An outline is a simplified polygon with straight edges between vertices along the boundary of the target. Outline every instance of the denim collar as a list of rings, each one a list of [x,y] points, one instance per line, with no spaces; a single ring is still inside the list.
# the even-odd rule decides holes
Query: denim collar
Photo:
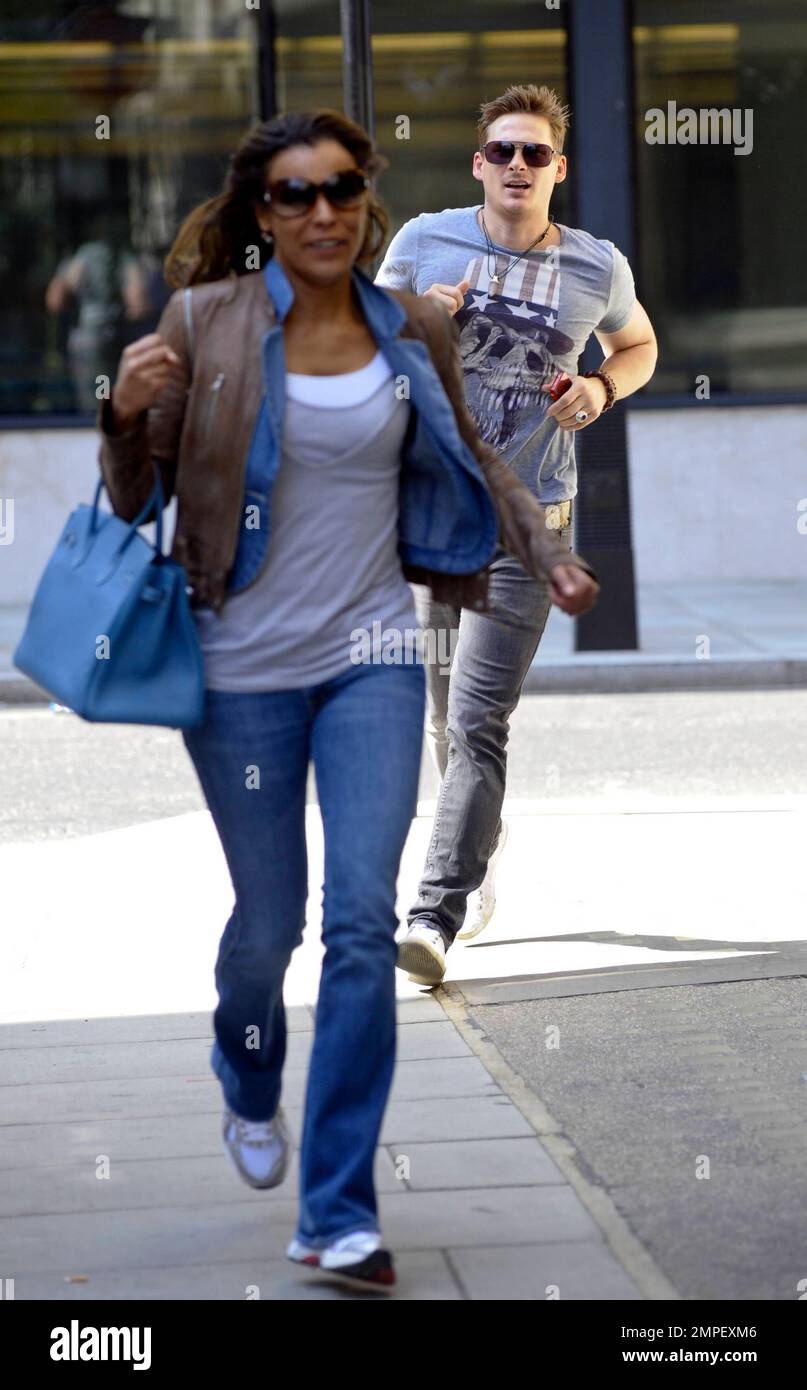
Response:
[[[391,295],[373,282],[365,272],[354,266],[351,272],[351,278],[368,325],[376,340],[396,337],[406,321],[407,315],[402,305]],[[284,321],[294,301],[294,292],[290,281],[282,267],[273,256],[264,268],[263,275],[266,288],[280,324]]]

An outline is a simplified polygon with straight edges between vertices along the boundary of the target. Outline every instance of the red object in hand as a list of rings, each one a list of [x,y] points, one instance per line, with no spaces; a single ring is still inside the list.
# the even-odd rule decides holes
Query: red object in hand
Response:
[[[569,389],[572,383],[572,378],[562,371],[559,371],[553,379],[549,386],[548,391],[554,402],[555,402]]]

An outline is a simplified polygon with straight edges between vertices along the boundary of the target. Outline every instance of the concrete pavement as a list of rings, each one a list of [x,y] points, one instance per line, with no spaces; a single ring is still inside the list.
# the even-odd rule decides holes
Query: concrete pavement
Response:
[[[0,1031],[0,1057],[4,1063],[0,1236],[4,1275],[14,1277],[17,1299],[243,1299],[256,1284],[262,1299],[296,1299],[350,1296],[294,1268],[283,1256],[296,1217],[296,1161],[282,1187],[267,1193],[250,1192],[231,1170],[220,1150],[218,1083],[208,1073],[209,1017],[196,1014],[3,1027]],[[536,1135],[531,1124],[474,1054],[434,999],[400,1002],[396,1082],[376,1159],[383,1228],[398,1262],[399,1298],[433,1300],[548,1297],[544,1286],[556,1284],[564,1298],[637,1298],[634,1283],[604,1239],[595,1220]],[[291,1033],[283,1099],[295,1136],[300,1131],[306,1062],[311,1040],[312,1015],[302,1005],[290,1010]],[[652,1265],[638,1255],[649,1288],[656,1287]],[[98,1178],[100,1155],[109,1155],[110,1177]]]
[[[295,1172],[273,1193],[251,1193],[229,1169],[219,1143],[220,1091],[208,1068],[213,949],[229,905],[229,884],[208,813],[201,812],[68,841],[4,846],[0,859],[11,931],[3,939],[0,975],[7,983],[0,1030],[0,1238],[5,1278],[14,1278],[17,1299],[244,1298],[247,1286],[258,1285],[264,1299],[348,1297],[292,1268],[282,1257],[295,1220]],[[399,1261],[400,1297],[414,1299],[675,1298],[672,1289],[583,1170],[557,1126],[469,1021],[459,996],[432,997],[399,977],[399,1062],[377,1158],[383,1230]],[[286,979],[291,1032],[284,1096],[293,1130],[298,1135],[321,949],[313,920]],[[430,826],[427,814],[415,822],[407,849],[401,892],[410,894]],[[318,900],[322,863],[318,810],[309,807],[312,904]],[[152,866],[133,882],[129,866],[135,862]]]
[[[447,987],[430,996],[399,977],[399,1065],[377,1159],[385,1236],[397,1254],[403,1299],[655,1299],[681,1296],[664,1269],[664,1243],[651,1255],[591,1164],[588,1133],[578,1147],[568,1113],[559,1120],[532,1072],[549,1053],[544,1035],[562,999],[640,989],[655,998],[651,985],[805,974],[798,875],[806,805],[796,796],[645,804],[616,796],[597,805],[509,801],[510,840],[502,864],[496,918],[483,936],[450,952]],[[15,925],[2,939],[0,976],[5,982],[0,1033],[0,1249],[18,1298],[240,1298],[256,1283],[264,1299],[348,1297],[300,1273],[282,1258],[295,1219],[295,1171],[275,1193],[253,1193],[231,1172],[219,1146],[219,1088],[208,1067],[213,954],[232,896],[210,816],[202,811],[70,839],[5,845],[0,850],[6,919]],[[309,806],[310,922],[286,979],[291,1034],[284,1100],[298,1135],[321,951],[317,933],[322,851],[318,809]],[[401,914],[412,897],[429,833],[432,805],[424,802],[407,843],[399,885]],[[548,998],[554,1010],[523,1032],[520,1055],[494,1023],[507,1009]],[[720,897],[733,870],[737,890],[729,917]],[[688,877],[669,866],[689,864]]]

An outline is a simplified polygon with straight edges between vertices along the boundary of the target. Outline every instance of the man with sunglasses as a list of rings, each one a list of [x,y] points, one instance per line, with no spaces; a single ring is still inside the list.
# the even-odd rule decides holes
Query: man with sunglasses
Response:
[[[468,407],[483,438],[507,461],[546,509],[548,522],[569,545],[576,483],[574,434],[651,379],[658,353],[649,317],[636,298],[630,265],[613,243],[556,223],[548,211],[554,187],[566,178],[567,160],[562,151],[570,114],[551,88],[516,85],[480,108],[479,147],[473,157],[473,175],[484,187],[484,205],[422,214],[406,223],[393,238],[376,278],[377,283],[427,296],[442,304],[458,326]],[[435,604],[425,590],[416,590],[419,623],[436,634],[429,650],[441,655],[428,666],[429,705],[426,737],[442,781],[434,829],[419,890],[398,948],[398,963],[417,983],[438,984],[445,974],[445,952],[455,939],[473,938],[489,923],[495,904],[493,873],[507,835],[502,817],[509,722],[544,629],[551,604],[546,586],[528,576],[515,558],[502,550],[491,566],[488,615]],[[597,372],[578,375],[578,360],[592,331],[607,355]],[[451,632],[458,632],[450,678]]]

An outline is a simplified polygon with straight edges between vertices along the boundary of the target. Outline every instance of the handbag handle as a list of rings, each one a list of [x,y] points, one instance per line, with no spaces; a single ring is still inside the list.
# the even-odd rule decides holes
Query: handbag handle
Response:
[[[163,550],[163,525],[164,495],[162,483],[158,467],[152,459],[155,475],[155,485],[145,504],[130,525],[124,538],[115,553],[119,554],[124,550],[139,527],[150,513],[156,504],[156,559],[158,563],[164,559]],[[103,476],[98,481],[94,497],[92,513],[88,529],[88,543],[79,563],[85,559],[91,544],[91,539],[97,528],[98,505],[105,482]]]

